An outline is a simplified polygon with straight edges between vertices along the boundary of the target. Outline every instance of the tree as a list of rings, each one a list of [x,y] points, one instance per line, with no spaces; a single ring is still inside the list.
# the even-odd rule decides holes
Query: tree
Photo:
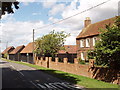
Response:
[[[115,68],[120,68],[120,17],[117,17],[117,19],[113,25],[112,26],[108,25],[107,24],[105,29],[102,29],[102,31],[100,35],[101,40],[100,41],[96,43],[95,47],[96,57],[95,55],[97,64],[102,65],[100,64],[111,66]]]
[[[0,9],[1,7],[0,17],[0,19],[3,14],[4,16],[6,11],[8,14],[14,13],[12,6],[14,6],[16,10],[17,9],[19,8],[18,4],[19,6],[19,2],[15,0],[15,2],[2,2],[1,0],[0,4],[1,2]]]
[[[65,39],[65,38],[69,36],[71,34],[67,34],[63,31],[59,32],[55,32],[54,30],[52,31],[48,34],[43,36],[43,37],[38,38],[35,42],[36,48],[35,53],[44,55],[49,57],[50,56],[54,57],[55,55],[55,53],[56,55],[58,51],[65,48],[63,47]]]
[[[4,55],[4,59],[5,57],[7,60],[8,54],[9,53],[5,53]]]

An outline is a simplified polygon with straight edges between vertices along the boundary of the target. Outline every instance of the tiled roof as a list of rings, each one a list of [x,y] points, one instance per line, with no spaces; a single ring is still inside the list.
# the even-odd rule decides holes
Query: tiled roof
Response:
[[[12,46],[11,46],[7,48],[2,52],[2,54],[9,53],[11,53],[9,52],[15,48]]]
[[[105,25],[108,24],[113,24],[115,20],[117,17],[112,17],[114,18],[107,19],[93,24],[88,25],[86,28],[83,28],[82,32],[78,35],[76,39],[84,38],[89,36],[98,35],[100,34],[100,30],[99,32],[100,28],[105,28]]]
[[[33,51],[33,42],[30,43],[26,46],[25,47],[20,53],[32,53]]]
[[[67,52],[70,53],[76,53],[77,50],[76,45],[64,45],[65,49],[66,50],[62,50],[58,51],[59,54],[63,54]]]
[[[21,51],[25,46],[23,45],[21,46],[19,46],[14,49],[14,50],[9,53],[10,54],[15,54]]]

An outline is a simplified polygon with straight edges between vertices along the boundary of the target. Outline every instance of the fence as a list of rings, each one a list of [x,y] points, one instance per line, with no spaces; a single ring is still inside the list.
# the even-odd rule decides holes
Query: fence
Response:
[[[89,65],[85,65],[79,64],[77,59],[75,58],[74,57],[74,62],[73,64],[69,63],[68,64],[68,59],[66,58],[63,59],[63,62],[59,62],[58,58],[55,58],[55,62],[54,60],[53,62],[51,57],[45,57],[45,59],[42,58],[42,56],[39,60],[36,56],[35,63],[35,64],[40,66],[56,70],[58,70],[74,74],[79,75],[81,75],[87,77],[93,78],[99,80],[105,81],[107,82],[111,82],[117,84],[119,84],[120,83],[119,80],[120,73],[119,70],[114,70],[107,68],[99,67],[95,67],[94,65],[94,61],[92,60],[90,60]]]

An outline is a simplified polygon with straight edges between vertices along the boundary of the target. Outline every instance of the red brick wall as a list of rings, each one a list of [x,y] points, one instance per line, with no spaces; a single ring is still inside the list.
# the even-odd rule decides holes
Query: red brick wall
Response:
[[[38,58],[35,62],[35,64],[43,67],[50,68],[56,70],[58,70],[74,74],[79,75],[85,76],[88,77],[93,78],[104,81],[109,82],[115,83],[117,84],[118,82],[119,70],[113,70],[106,68],[100,67],[102,68],[98,67],[95,67],[91,69],[90,67],[91,67],[90,65],[86,65],[78,64],[78,61],[75,57],[74,62],[74,64],[72,64],[68,63],[67,57],[66,59],[65,57],[62,64],[62,62],[58,62],[58,58],[54,59],[56,60],[54,61],[53,62],[51,57],[48,58],[47,56],[45,60],[44,61],[42,57],[41,60],[38,60]]]

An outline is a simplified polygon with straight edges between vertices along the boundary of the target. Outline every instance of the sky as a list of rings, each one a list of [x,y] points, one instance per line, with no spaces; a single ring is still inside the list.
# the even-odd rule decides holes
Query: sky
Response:
[[[65,31],[66,33],[70,33],[71,35],[70,37],[66,38],[65,44],[68,45],[76,45],[76,38],[84,27],[84,21],[86,17],[90,17],[90,18],[92,22],[93,23],[114,17],[118,15],[118,1],[120,0],[111,0],[106,3],[102,5],[92,9],[68,19],[56,24],[52,25],[49,24],[54,23],[71,16],[81,12],[106,1],[108,0],[17,0],[20,2],[18,11],[14,9],[15,14],[7,14],[2,16],[2,18],[0,28],[0,39],[2,40],[1,45],[2,46],[1,50],[3,51],[6,47],[11,46],[17,47],[18,46],[22,45],[26,45],[31,42],[32,42],[32,32],[34,28],[35,30],[35,39],[37,39],[37,38],[47,34],[51,31],[54,30],[57,32],[58,31]]]

